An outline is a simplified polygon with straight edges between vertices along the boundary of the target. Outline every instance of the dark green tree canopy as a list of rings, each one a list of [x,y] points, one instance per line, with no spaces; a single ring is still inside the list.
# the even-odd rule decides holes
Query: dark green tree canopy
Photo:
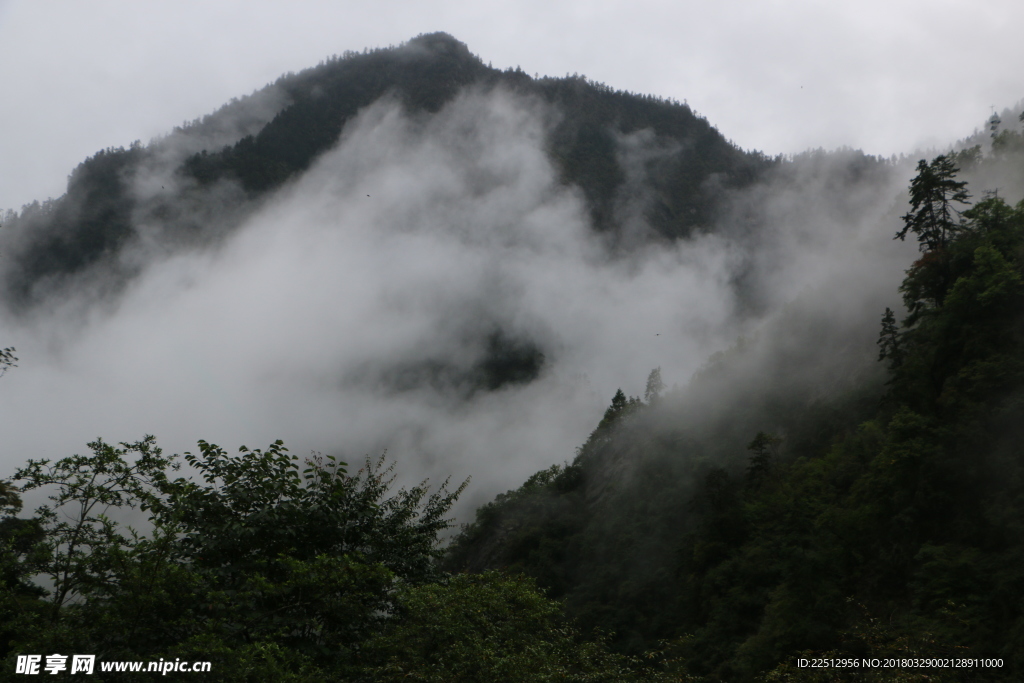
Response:
[[[18,358],[14,354],[15,351],[14,347],[9,347],[0,349],[0,377],[10,368],[16,366]]]
[[[954,203],[968,204],[970,196],[966,189],[966,182],[954,179],[957,169],[952,159],[942,154],[929,163],[924,160],[918,161],[918,173],[910,185],[911,211],[903,216],[904,228],[895,234],[897,239],[904,240],[909,231],[917,236],[921,250],[925,252],[943,249],[959,225],[960,215]]]
[[[567,602],[567,611],[586,625],[614,631],[617,648],[634,653],[663,638],[676,643],[689,671],[713,681],[936,680],[1019,681],[1024,670],[1024,605],[1021,601],[1024,510],[1024,202],[1012,207],[994,194],[963,210],[970,196],[952,161],[942,157],[919,165],[900,238],[914,232],[924,253],[908,269],[900,289],[910,315],[901,322],[893,308],[885,308],[877,348],[887,371],[843,394],[791,404],[750,394],[718,408],[722,427],[712,430],[684,419],[704,401],[717,401],[712,382],[663,397],[657,409],[619,393],[573,464],[573,487],[558,485],[563,472],[538,473],[527,485],[490,503],[453,547],[453,565],[521,570]],[[1003,667],[986,671],[902,669],[829,673],[796,666],[797,658],[961,657],[1002,658]],[[993,153],[976,159],[982,173],[1005,161]],[[784,450],[777,435],[761,430],[767,424],[787,436]]]

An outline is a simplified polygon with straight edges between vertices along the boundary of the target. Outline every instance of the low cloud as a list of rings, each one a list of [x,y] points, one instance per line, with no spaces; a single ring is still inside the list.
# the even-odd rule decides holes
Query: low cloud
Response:
[[[300,456],[314,449],[355,462],[386,449],[397,460],[402,481],[474,477],[460,514],[554,462],[572,459],[618,387],[638,395],[649,370],[659,365],[667,382],[685,383],[712,353],[759,328],[779,349],[788,344],[823,365],[832,338],[870,351],[873,329],[851,342],[848,331],[878,317],[882,300],[891,301],[910,250],[891,243],[893,206],[907,174],[897,167],[842,181],[852,162],[841,156],[804,160],[763,184],[735,195],[715,230],[674,243],[641,243],[616,256],[592,229],[581,192],[561,185],[544,149],[547,132],[559,114],[541,103],[504,92],[469,90],[435,115],[411,115],[388,99],[369,107],[347,126],[337,146],[246,218],[232,236],[205,248],[174,252],[151,247],[134,252],[143,273],[116,302],[97,306],[75,297],[26,323],[4,322],[4,342],[17,345],[22,364],[0,381],[0,406],[7,428],[0,454],[4,476],[29,457],[60,457],[85,450],[85,443],[98,435],[109,441],[132,440],[153,432],[164,449],[181,453],[201,438],[228,447],[261,447],[279,437]],[[675,149],[659,149],[651,136],[622,137],[620,158],[635,161],[633,175]],[[628,183],[618,204],[626,235],[644,235],[642,186]],[[240,199],[227,193],[209,195],[183,210],[193,220],[213,221]],[[157,197],[156,171],[135,190]],[[808,329],[785,328],[784,320],[806,321]]]

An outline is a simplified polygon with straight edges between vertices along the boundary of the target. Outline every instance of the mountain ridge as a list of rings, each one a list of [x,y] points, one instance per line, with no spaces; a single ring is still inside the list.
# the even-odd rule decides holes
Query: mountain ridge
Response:
[[[451,35],[436,33],[419,36],[400,46],[338,56],[296,74],[285,75],[255,94],[224,106],[217,113],[178,128],[161,141],[102,150],[79,165],[70,175],[66,194],[55,200],[27,206],[20,214],[8,216],[4,250],[10,256],[2,281],[8,305],[22,311],[67,288],[96,266],[124,282],[138,272],[116,256],[138,241],[157,242],[171,250],[217,238],[249,214],[245,207],[305,171],[316,158],[336,143],[344,127],[360,110],[386,96],[394,97],[407,110],[435,113],[465,87],[506,88],[519,95],[538,97],[561,115],[546,144],[563,183],[580,187],[587,199],[595,229],[610,236],[611,242],[626,244],[617,210],[629,171],[622,166],[623,145],[642,131],[676,152],[642,160],[652,198],[644,215],[658,237],[674,240],[710,227],[725,190],[750,184],[775,162],[758,153],[741,152],[685,105],[619,91],[575,77],[534,79],[520,70],[490,68]],[[154,167],[171,175],[179,189],[147,189],[143,194],[132,185],[135,176]],[[200,206],[214,188],[227,193],[224,203],[240,210],[221,218],[215,230]],[[193,149],[242,136],[218,149]]]

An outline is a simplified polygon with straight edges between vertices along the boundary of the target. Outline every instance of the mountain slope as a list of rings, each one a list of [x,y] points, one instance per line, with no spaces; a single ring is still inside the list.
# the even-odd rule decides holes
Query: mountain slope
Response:
[[[921,257],[909,267],[901,289],[907,316],[900,324],[887,308],[878,345],[887,373],[854,375],[844,382],[826,370],[839,366],[848,352],[785,358],[771,342],[792,334],[794,326],[785,322],[760,339],[744,342],[712,363],[686,387],[661,396],[653,373],[646,402],[619,394],[573,462],[551,467],[481,509],[449,551],[448,566],[452,571],[504,570],[532,575],[585,624],[617,633],[618,648],[640,652],[662,639],[674,640],[691,671],[718,680],[750,680],[772,669],[780,680],[822,680],[794,665],[796,658],[977,657],[1003,662],[996,670],[939,672],[939,680],[1017,680],[1024,624],[1022,554],[1024,451],[1024,201],[1013,207],[990,192],[969,209],[953,201],[951,169],[961,162],[982,178],[1001,166],[1024,167],[1024,156],[998,148],[983,158],[976,150],[919,164],[905,223],[921,242]],[[809,361],[814,379],[805,384],[786,375]],[[941,226],[942,206],[963,210],[963,219]],[[760,353],[755,372],[746,375],[745,365]],[[831,344],[818,331],[816,344]]]
[[[332,147],[355,114],[384,97],[396,98],[408,112],[430,116],[466,88],[504,88],[546,103],[556,114],[546,145],[564,183],[579,187],[587,199],[596,229],[609,235],[611,245],[630,246],[657,236],[674,240],[710,226],[727,189],[748,185],[773,163],[759,154],[742,152],[728,143],[714,128],[684,105],[621,92],[577,77],[532,79],[521,71],[490,69],[453,37],[440,33],[421,36],[400,47],[346,54],[294,75],[284,76],[269,87],[146,146],[102,150],[81,164],[70,176],[66,194],[57,200],[31,205],[8,219],[4,247],[10,258],[3,274],[4,299],[12,307],[23,310],[71,286],[91,271],[102,272],[100,291],[115,291],[140,269],[139,258],[124,255],[140,244],[161,254],[215,240],[227,233],[275,189],[306,171],[316,158]],[[637,236],[625,226],[639,215],[654,231]]]

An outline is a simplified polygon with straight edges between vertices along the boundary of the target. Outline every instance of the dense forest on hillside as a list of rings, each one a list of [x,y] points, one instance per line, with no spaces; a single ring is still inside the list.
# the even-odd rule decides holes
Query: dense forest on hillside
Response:
[[[531,576],[585,625],[614,632],[618,649],[637,653],[661,640],[674,640],[691,672],[717,680],[747,680],[772,669],[771,680],[835,680],[825,674],[796,669],[796,658],[975,657],[1003,659],[1001,671],[906,671],[899,680],[1012,680],[1020,677],[1024,600],[1020,534],[1024,395],[1024,203],[1013,207],[991,192],[971,206],[965,182],[956,180],[956,161],[984,165],[978,148],[963,153],[920,163],[910,190],[912,206],[897,237],[918,239],[922,256],[908,269],[901,291],[907,314],[901,321],[891,309],[884,311],[878,345],[888,375],[884,387],[869,382],[822,401],[786,402],[785,390],[760,395],[753,405],[731,405],[709,421],[687,420],[703,396],[712,395],[743,347],[714,363],[684,391],[663,393],[659,372],[652,373],[644,399],[617,393],[602,421],[571,463],[551,467],[481,509],[449,551],[446,565],[455,572],[497,569]],[[990,162],[1005,162],[1006,147],[997,146]],[[1010,132],[1002,140],[1019,146],[1022,135]],[[890,680],[877,670],[865,680]]]
[[[201,481],[174,478],[174,459],[164,456],[150,438],[118,447],[93,442],[91,455],[30,463],[2,486],[3,653],[87,651],[107,660],[217,659],[217,680],[310,679],[338,675],[360,680],[626,680],[704,676],[711,680],[745,680],[767,672],[771,680],[826,680],[795,666],[796,658],[992,658],[1004,663],[998,669],[901,671],[901,680],[1007,680],[1018,677],[1024,616],[1020,543],[1024,382],[1024,209],[989,195],[959,215],[969,196],[951,157],[920,163],[900,238],[917,238],[922,251],[900,288],[908,314],[901,323],[886,309],[878,344],[889,378],[880,397],[867,388],[814,407],[760,407],[723,416],[729,429],[696,431],[671,418],[686,406],[682,392],[666,392],[658,370],[652,371],[643,400],[619,393],[573,463],[549,468],[482,509],[442,558],[437,542],[448,509],[461,490],[413,488],[388,496],[389,469],[370,461],[353,476],[334,458],[313,457],[302,466],[281,444],[232,456],[205,442],[188,460]],[[106,515],[112,506],[147,511],[154,529],[146,535],[119,526]],[[30,518],[19,518],[20,495],[42,486],[52,491],[51,501]],[[746,459],[713,457],[718,440],[749,439]],[[710,389],[731,361],[726,354],[686,390]],[[890,671],[869,671],[864,680],[889,680]],[[776,425],[777,432],[753,431],[758,421]],[[45,589],[30,580],[37,573],[50,578]],[[564,621],[555,598],[579,626]],[[610,633],[612,649],[595,633]]]
[[[14,320],[76,289],[110,302],[153,260],[218,243],[317,163],[368,106],[392,100],[415,120],[425,120],[466,91],[506,89],[535,102],[546,119],[544,146],[562,185],[581,196],[603,262],[628,265],[634,250],[664,248],[705,237],[736,244],[727,284],[739,319],[764,321],[677,386],[668,387],[660,367],[650,371],[642,397],[619,390],[572,460],[552,464],[482,507],[459,529],[450,514],[469,482],[396,487],[402,464],[382,455],[354,465],[331,455],[293,456],[282,442],[232,453],[205,440],[184,457],[165,455],[151,435],[130,443],[91,442],[83,455],[27,461],[0,484],[0,681],[36,672],[70,675],[74,653],[97,656],[90,680],[115,681],[139,677],[111,662],[156,662],[168,680],[291,681],[1010,681],[1024,676],[1024,203],[1024,162],[1024,134],[1008,128],[918,163],[897,211],[867,205],[889,203],[899,164],[851,150],[809,152],[783,160],[737,149],[686,105],[613,90],[580,77],[542,78],[489,68],[449,35],[432,33],[395,48],[345,54],[275,83],[153,143],[100,151],[70,174],[67,195],[4,217],[3,300]],[[877,218],[892,235],[891,249],[917,243],[901,285],[865,326],[858,311],[832,311],[842,301],[802,285],[769,287],[773,268],[793,262],[757,256],[846,232]],[[450,415],[537,381],[557,346],[514,336],[496,323],[485,328],[482,354],[466,367],[397,365],[387,391],[420,390],[432,400],[458,394]],[[20,361],[10,347],[0,350],[0,375]],[[846,661],[842,670],[801,666],[800,661]],[[209,661],[212,669],[199,677],[180,664]]]
[[[317,454],[301,462],[278,441],[265,450],[241,448],[234,457],[215,445],[200,442],[198,454],[185,454],[185,462],[199,473],[198,481],[174,476],[180,464],[147,439],[115,446],[99,441],[89,444],[92,453],[56,461],[31,461],[0,488],[0,680],[16,680],[29,673],[74,673],[69,657],[54,653],[92,653],[97,659],[89,680],[126,680],[138,675],[130,669],[103,667],[103,662],[155,662],[167,680],[184,680],[196,674],[177,663],[211,662],[203,680],[238,681],[558,680],[608,681],[659,680],[666,675],[633,658],[611,652],[601,637],[584,638],[530,579],[491,572],[473,576],[443,574],[438,565],[438,535],[451,524],[444,516],[465,485],[450,491],[445,483],[431,493],[425,486],[390,492],[394,469],[381,458],[350,474],[345,463]],[[147,534],[119,525],[108,516],[129,510],[148,512],[151,529]],[[18,518],[22,494],[41,488],[51,493],[49,501],[28,518]],[[45,652],[31,668],[24,657]]]
[[[233,456],[207,442],[185,458],[200,478],[176,478],[174,458],[163,455],[150,438],[117,447],[95,441],[90,455],[29,463],[2,486],[3,655],[11,666],[17,652],[91,652],[106,661],[155,659],[216,660],[216,680],[315,680],[607,680],[837,680],[824,672],[797,667],[798,658],[993,659],[1000,667],[845,671],[861,680],[1012,680],[1020,676],[1024,603],[1021,541],[1024,419],[1024,210],[990,193],[963,211],[971,197],[953,162],[971,154],[922,161],[910,189],[911,205],[897,238],[917,239],[922,256],[908,269],[901,291],[907,314],[901,322],[890,308],[881,317],[878,352],[888,379],[812,405],[782,405],[770,394],[700,426],[679,419],[690,395],[708,395],[746,351],[742,346],[717,358],[684,390],[666,391],[658,370],[651,372],[643,399],[619,393],[572,463],[552,466],[485,507],[447,550],[438,549],[446,512],[463,488],[389,490],[390,467],[370,460],[354,475],[332,457],[316,456],[301,462],[279,443]],[[111,508],[137,509],[150,515],[150,533],[122,527],[107,516]],[[39,488],[52,491],[50,502],[30,517],[19,517],[20,496]]]
[[[99,151],[70,173],[66,195],[6,216],[4,247],[14,265],[3,272],[4,301],[21,310],[87,280],[90,269],[103,272],[102,292],[110,292],[139,271],[130,249],[142,245],[164,253],[217,240],[237,226],[272,191],[309,168],[314,161],[337,142],[345,126],[365,107],[388,96],[410,113],[434,113],[468,87],[488,90],[501,87],[549,106],[555,118],[546,143],[564,182],[579,187],[586,197],[597,230],[607,233],[612,244],[620,242],[621,217],[615,212],[636,188],[627,181],[633,165],[625,157],[633,147],[654,141],[672,152],[640,157],[646,192],[653,195],[646,218],[657,234],[672,240],[709,227],[726,190],[749,184],[774,163],[761,154],[739,151],[706,121],[683,104],[614,90],[579,76],[534,79],[518,69],[501,71],[487,66],[464,45],[446,34],[423,35],[400,47],[352,53],[330,59],[313,68],[288,76],[204,119],[185,124],[164,140]]]

